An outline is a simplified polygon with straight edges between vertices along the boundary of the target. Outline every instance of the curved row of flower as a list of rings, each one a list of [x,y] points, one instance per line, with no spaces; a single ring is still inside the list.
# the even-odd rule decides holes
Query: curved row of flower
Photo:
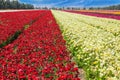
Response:
[[[65,41],[64,41],[59,28],[54,19],[50,11],[46,11],[48,12],[43,16],[40,18],[27,29],[23,31],[23,33],[12,43],[8,45],[1,49],[0,50],[0,79],[5,80],[16,80],[14,79],[23,80],[80,80],[78,77],[78,68],[74,67],[74,63],[72,62],[71,61],[71,57],[70,57],[65,45]]]
[[[102,23],[102,20],[103,19],[99,19],[76,14],[66,12],[58,11],[52,11],[57,21],[60,26],[63,33],[63,34],[68,46],[68,48],[72,53],[74,60],[77,62],[79,67],[84,69],[86,72],[87,80],[119,80],[120,78],[120,38],[119,36],[115,36],[111,33],[103,29],[99,28],[97,28],[96,23],[97,25],[96,20],[100,20],[98,22],[100,21],[99,25],[101,25],[101,27],[105,27]],[[104,23],[108,24],[108,20],[109,21],[111,22],[110,25],[111,23],[112,25],[112,20],[109,20],[105,19],[103,22]],[[90,22],[92,22],[92,24],[93,25],[88,24],[86,24]],[[114,25],[113,25],[113,29],[120,26],[118,26],[114,27]],[[118,24],[120,23],[116,21],[117,25]],[[84,22],[85,20],[89,22]],[[113,19],[113,24],[115,22]],[[90,20],[92,19],[92,21]],[[106,27],[108,26],[106,25]],[[108,28],[104,28],[106,29]]]
[[[22,11],[20,12],[8,12],[0,13],[0,44],[2,44],[4,42],[13,35],[14,35],[16,31],[21,31],[25,26],[26,25],[32,24],[30,23],[35,19],[41,14],[45,11]]]
[[[87,15],[99,17],[108,18],[120,20],[120,15],[116,14],[111,14],[107,13],[109,14],[103,13],[99,13],[91,12],[79,11],[69,11],[65,10],[68,12],[70,12],[74,13]]]
[[[98,13],[109,14],[120,15],[120,10],[76,10],[78,11],[85,12]]]

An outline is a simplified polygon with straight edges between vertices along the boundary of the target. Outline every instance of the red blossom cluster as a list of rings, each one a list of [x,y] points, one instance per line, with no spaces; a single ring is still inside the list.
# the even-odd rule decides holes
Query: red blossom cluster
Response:
[[[45,11],[23,11],[19,12],[8,12],[0,13],[0,44],[2,44],[4,42],[13,35],[15,35],[13,34],[17,31],[21,31],[24,27],[24,26],[29,24],[38,17],[38,16],[44,12]]]
[[[23,33],[12,43],[0,49],[0,80],[80,80],[78,77],[79,71],[78,73],[78,68],[74,67],[75,63],[71,62],[71,57],[70,57],[65,45],[65,41],[62,36],[61,32],[53,17],[51,12],[49,11],[48,11],[43,15],[45,16],[42,16],[34,23],[27,29],[23,31]]]

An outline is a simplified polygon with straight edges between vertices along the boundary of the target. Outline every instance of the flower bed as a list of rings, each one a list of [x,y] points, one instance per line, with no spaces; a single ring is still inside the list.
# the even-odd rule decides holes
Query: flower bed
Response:
[[[87,12],[98,13],[109,14],[120,15],[120,10],[76,10],[82,12]]]
[[[2,44],[4,45],[6,41],[10,39],[14,34],[21,31],[25,28],[30,24],[44,12],[46,11],[31,11],[33,12],[29,11],[22,11],[20,12],[8,12],[0,13],[0,44],[2,47],[1,43]]]
[[[66,41],[68,49],[71,51],[73,58],[77,63],[79,67],[84,69],[86,73],[86,80],[120,80],[120,41],[120,34],[117,28],[119,28],[120,21],[118,20],[108,19],[98,18],[90,16],[83,15],[71,13],[60,11],[52,11],[53,14],[61,29],[63,33],[64,38]],[[118,32],[118,34],[116,35],[112,34],[115,33]]]
[[[80,14],[78,15],[79,14],[74,14],[74,18],[75,18],[79,21],[89,25],[95,27],[99,29],[101,29],[108,32],[113,34],[115,36],[119,36],[120,34],[120,26],[119,28],[120,24],[120,21],[118,20],[104,18],[100,18],[99,16],[99,18],[92,16],[88,16]],[[81,18],[81,19],[80,20],[80,18]]]
[[[74,13],[87,15],[92,16],[100,17],[104,18],[108,18],[120,20],[120,15],[118,14],[114,14],[104,13],[92,12],[79,11],[72,11],[66,10],[66,12],[70,12]]]
[[[53,17],[50,11],[46,11],[48,12],[43,16],[40,18],[27,29],[23,31],[17,39],[12,43],[8,45],[1,49],[0,50],[0,79],[7,80],[7,79],[11,80],[15,79],[22,80],[27,80],[25,79],[32,80],[80,80],[78,77],[78,68],[74,67],[74,63],[72,62],[71,61],[71,57],[68,55],[70,55],[66,48],[65,43],[65,41],[62,36],[60,30]]]

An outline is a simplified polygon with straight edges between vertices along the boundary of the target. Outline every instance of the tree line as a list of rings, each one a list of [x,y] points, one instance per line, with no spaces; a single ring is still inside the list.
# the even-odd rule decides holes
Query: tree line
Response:
[[[30,4],[21,3],[17,0],[0,0],[0,9],[34,9],[34,6]]]
[[[18,0],[0,0],[0,9],[34,9],[35,7],[31,4],[20,3]],[[91,7],[87,8],[87,7],[82,8],[78,7],[77,8],[75,7],[59,7],[61,8],[54,7],[50,8],[46,7],[36,7],[36,9],[53,9],[66,10],[78,10],[82,9],[86,10],[84,9],[93,10],[120,10],[120,3],[119,5],[115,5],[104,7]]]
[[[101,10],[99,9],[106,10],[120,10],[120,3],[119,5],[115,5],[104,7],[91,7],[88,9],[93,10]]]
[[[58,7],[60,8],[56,7],[50,7],[52,8],[44,7],[34,7],[37,9],[47,9],[60,10],[120,10],[120,3],[119,5],[115,5],[104,7],[82,7],[84,8],[78,7]]]

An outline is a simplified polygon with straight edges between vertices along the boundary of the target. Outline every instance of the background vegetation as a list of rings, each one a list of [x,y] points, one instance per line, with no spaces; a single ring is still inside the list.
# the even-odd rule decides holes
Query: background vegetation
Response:
[[[0,9],[33,9],[35,7],[33,5],[29,4],[21,3],[17,0],[0,0]]]

